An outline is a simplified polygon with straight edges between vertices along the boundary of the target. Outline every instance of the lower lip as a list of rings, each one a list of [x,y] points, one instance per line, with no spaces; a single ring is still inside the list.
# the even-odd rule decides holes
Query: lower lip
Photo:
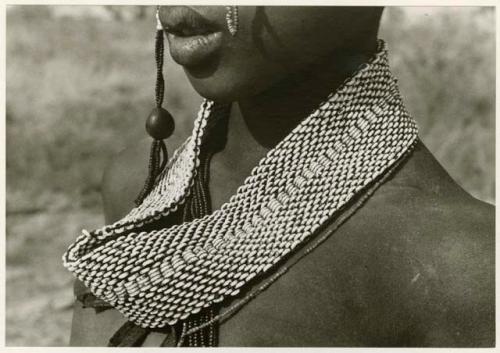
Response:
[[[198,35],[187,37],[181,37],[168,33],[167,37],[169,42],[169,47],[172,58],[179,64],[183,66],[194,66],[199,65],[210,58],[220,50],[222,43],[222,32],[215,32],[204,35]]]

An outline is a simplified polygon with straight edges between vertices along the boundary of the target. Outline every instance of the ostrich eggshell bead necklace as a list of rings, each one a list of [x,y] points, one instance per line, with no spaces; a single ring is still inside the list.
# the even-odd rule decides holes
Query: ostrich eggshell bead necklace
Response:
[[[64,265],[96,295],[112,305],[131,321],[143,327],[155,328],[174,324],[207,307],[237,294],[254,277],[271,271],[281,259],[315,236],[322,225],[331,220],[344,205],[383,175],[409,152],[417,139],[417,126],[405,108],[398,89],[396,80],[390,72],[385,43],[379,40],[379,48],[373,58],[331,94],[284,139],[263,158],[227,203],[210,215],[170,227],[144,231],[143,227],[176,211],[185,201],[198,168],[200,145],[210,120],[219,119],[227,109],[211,101],[203,102],[191,135],[174,154],[143,201],[121,220],[91,232],[84,230],[63,256]]]

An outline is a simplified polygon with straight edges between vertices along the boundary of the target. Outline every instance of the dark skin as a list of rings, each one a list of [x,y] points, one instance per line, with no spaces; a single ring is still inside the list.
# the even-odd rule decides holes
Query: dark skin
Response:
[[[423,144],[419,143],[411,156],[392,178],[382,185],[361,209],[335,232],[327,228],[322,231],[332,233],[326,241],[258,296],[221,324],[219,342],[223,346],[494,346],[494,207],[472,197],[456,184]],[[194,88],[203,96],[221,101],[234,101],[229,121],[228,140],[225,149],[214,156],[210,168],[210,188],[213,210],[228,200],[262,157],[347,76],[353,63],[363,62],[373,48],[379,9],[330,8],[326,9],[264,8],[269,29],[257,36],[250,23],[262,23],[262,9],[241,8],[241,32],[237,43],[228,44],[227,58],[211,74],[200,79],[202,68],[185,68]],[[125,150],[114,159],[105,172],[103,188],[106,221],[110,223],[124,216],[133,206],[133,201],[144,181],[150,141],[145,139]],[[114,309],[96,314],[93,309],[84,309],[76,302],[70,344],[80,346],[104,346],[113,333],[126,319]],[[312,33],[339,33],[328,47],[323,44]],[[164,336],[159,333],[151,333],[144,345],[159,345]],[[194,7],[205,15],[220,14],[221,8]],[[166,142],[172,152],[184,138],[175,135]],[[287,43],[287,65],[282,63],[284,49],[275,43]],[[299,51],[300,43],[307,43],[308,54]],[[252,72],[267,72],[271,74],[250,77]]]

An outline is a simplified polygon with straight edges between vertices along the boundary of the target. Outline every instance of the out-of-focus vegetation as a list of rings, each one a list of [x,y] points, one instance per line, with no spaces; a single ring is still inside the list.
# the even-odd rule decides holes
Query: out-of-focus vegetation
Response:
[[[128,142],[144,136],[143,122],[152,105],[154,78],[152,9],[105,7],[13,6],[8,9],[7,20],[7,345],[66,345],[69,334],[72,301],[71,276],[61,267],[60,256],[82,227],[91,228],[101,225],[99,187],[102,170],[110,156],[125,147]],[[389,43],[391,62],[410,110],[419,123],[423,140],[456,180],[467,190],[480,199],[494,202],[494,121],[495,71],[494,10],[490,8],[449,8],[425,14],[425,10],[388,8],[384,15],[380,37]],[[200,99],[190,87],[181,69],[167,60],[165,72],[167,79],[167,100],[176,117],[178,131],[187,136]]]
[[[45,209],[54,203],[68,207],[95,206],[103,168],[109,156],[124,148],[127,142],[144,135],[144,121],[154,103],[154,90],[155,71],[153,52],[154,44],[151,17],[145,20],[125,21],[102,20],[98,18],[76,18],[66,15],[59,17],[51,16],[50,7],[24,6],[10,10],[7,22],[7,139],[8,210]],[[199,100],[188,85],[181,69],[169,61],[166,68],[168,82],[167,101],[178,117],[178,125],[181,130],[188,130],[190,117]]]
[[[446,8],[433,15],[425,16],[425,10],[412,9],[412,13],[419,11],[423,14],[418,21],[410,19],[402,8],[391,8],[385,13],[384,24],[380,36],[386,39],[391,48],[391,63],[399,82],[409,110],[417,120],[423,140],[456,181],[477,198],[493,203],[495,190],[495,163],[494,159],[495,133],[495,36],[494,10],[490,7],[476,8],[462,8]]]

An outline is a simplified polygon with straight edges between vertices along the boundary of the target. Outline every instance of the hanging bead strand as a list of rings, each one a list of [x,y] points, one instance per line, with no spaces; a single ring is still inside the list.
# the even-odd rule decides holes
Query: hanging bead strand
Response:
[[[235,36],[238,30],[239,25],[238,6],[226,6],[226,20],[228,29],[232,36]]]
[[[157,178],[164,169],[168,161],[168,152],[165,144],[163,140],[172,135],[175,125],[172,115],[166,110],[162,106],[164,95],[163,59],[164,57],[164,35],[162,26],[159,17],[160,6],[157,6],[156,15],[156,20],[157,24],[155,42],[155,57],[157,72],[155,90],[155,98],[156,106],[152,111],[146,121],[146,130],[153,139],[150,152],[148,175],[141,191],[135,201],[135,205],[140,205],[153,188]]]

